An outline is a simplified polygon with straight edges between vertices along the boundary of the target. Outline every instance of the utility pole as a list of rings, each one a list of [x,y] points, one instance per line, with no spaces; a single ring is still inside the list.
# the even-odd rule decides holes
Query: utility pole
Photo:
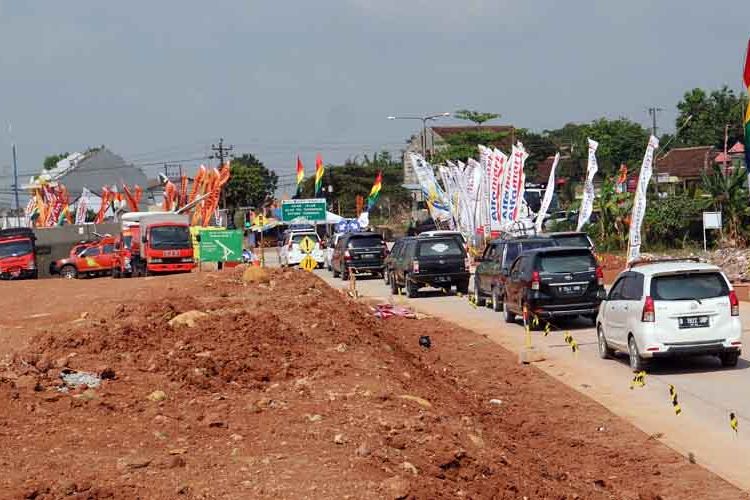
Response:
[[[657,113],[658,113],[665,110],[662,108],[655,107],[651,107],[647,109],[649,114],[652,118],[652,135],[656,137],[658,137],[657,132]]]
[[[19,194],[18,174],[17,163],[17,159],[16,146],[14,142],[12,145],[13,171],[13,187],[15,206],[16,211],[20,211]]]
[[[227,159],[231,156],[231,152],[234,148],[233,145],[225,146],[224,143],[223,138],[220,138],[218,145],[211,144],[211,148],[214,153],[210,158],[219,159],[219,168],[225,164],[225,159]],[[226,214],[227,205],[226,207],[226,200],[224,191],[224,187],[222,187],[221,196],[221,204]]]

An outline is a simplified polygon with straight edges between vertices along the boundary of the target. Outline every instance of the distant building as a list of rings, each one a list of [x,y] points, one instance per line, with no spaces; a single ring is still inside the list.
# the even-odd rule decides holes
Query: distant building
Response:
[[[700,146],[696,147],[675,148],[655,160],[653,177],[658,186],[660,192],[673,192],[678,188],[687,189],[700,183],[702,173],[710,171],[717,153],[716,149],[712,146]]]
[[[105,147],[91,149],[85,153],[75,153],[60,161],[53,169],[44,171],[40,174],[52,181],[59,182],[67,188],[71,202],[80,197],[84,187],[97,194],[101,194],[103,186],[117,186],[120,191],[123,184],[132,187],[137,184],[145,190],[148,185],[148,178],[140,168],[128,163],[121,157],[111,152]]]

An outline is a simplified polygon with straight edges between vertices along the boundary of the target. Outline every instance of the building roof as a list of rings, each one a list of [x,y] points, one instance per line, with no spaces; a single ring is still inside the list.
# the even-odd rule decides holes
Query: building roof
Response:
[[[87,153],[68,168],[62,169],[58,172],[50,171],[51,180],[60,182],[66,187],[72,201],[81,195],[84,187],[95,193],[100,194],[103,186],[117,186],[120,191],[124,183],[131,188],[136,184],[145,189],[148,185],[148,178],[141,169],[131,164],[126,163],[124,159],[105,148],[100,148]]]
[[[701,173],[710,167],[715,153],[715,148],[711,146],[702,146],[698,147],[676,148],[671,150],[666,154],[656,160],[655,170],[657,174],[662,173],[682,179],[696,179],[700,177]]]
[[[480,126],[445,126],[431,127],[432,134],[433,133],[445,141],[447,137],[461,133],[474,131],[504,133],[506,134],[503,139],[486,145],[496,147],[502,150],[510,150],[515,139],[515,128],[510,125],[482,125]]]

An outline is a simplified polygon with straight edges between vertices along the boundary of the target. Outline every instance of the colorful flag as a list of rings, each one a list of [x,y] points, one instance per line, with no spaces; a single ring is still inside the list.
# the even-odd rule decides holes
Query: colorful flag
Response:
[[[525,176],[524,169],[525,163],[529,156],[522,144],[519,142],[513,146],[511,155],[504,170],[500,187],[500,219],[501,227],[508,227],[513,223],[519,220],[525,186]]]
[[[744,122],[745,142],[745,156],[747,169],[750,169],[750,102],[749,100]],[[746,60],[744,70],[744,84],[750,97],[750,39],[748,42],[748,48],[746,54]]]
[[[301,160],[298,155],[297,159],[296,170],[296,185],[297,195],[301,194],[302,183],[304,179],[304,168],[303,164]]]
[[[315,196],[318,197],[323,191],[323,175],[325,172],[325,168],[323,165],[323,158],[319,153],[315,158]]]
[[[382,185],[382,171],[378,171],[375,181],[372,187],[369,195],[367,201],[367,210],[369,211],[376,204],[379,197]]]

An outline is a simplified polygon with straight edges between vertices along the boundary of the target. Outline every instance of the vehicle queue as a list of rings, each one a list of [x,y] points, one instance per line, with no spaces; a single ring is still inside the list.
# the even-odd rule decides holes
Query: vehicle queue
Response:
[[[487,306],[502,314],[508,324],[520,320],[532,330],[576,318],[583,318],[596,328],[599,356],[606,359],[620,352],[626,355],[633,371],[645,370],[660,359],[704,355],[715,356],[723,367],[736,367],[742,348],[738,297],[727,277],[719,267],[692,259],[662,259],[633,261],[616,278],[609,289],[605,288],[603,269],[597,259],[591,239],[583,232],[539,234],[506,234],[489,242],[480,256],[474,259],[474,271],[464,237],[456,231],[433,231],[397,239],[389,250],[381,235],[371,232],[335,234],[319,244],[325,249],[318,263],[343,280],[362,275],[381,277],[392,294],[416,299],[424,288],[429,288],[466,295],[477,306]]]

